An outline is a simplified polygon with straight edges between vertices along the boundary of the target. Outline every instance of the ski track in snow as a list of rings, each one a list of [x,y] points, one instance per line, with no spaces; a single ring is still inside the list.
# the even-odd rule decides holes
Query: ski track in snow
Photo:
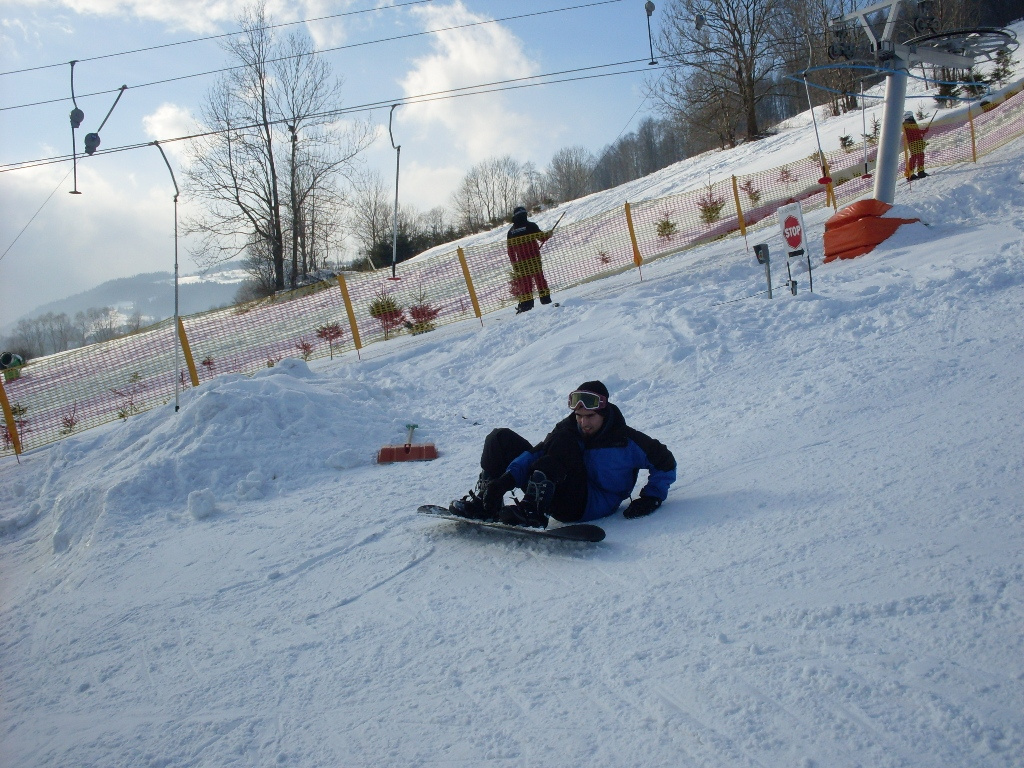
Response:
[[[763,296],[763,273],[737,237],[644,266],[644,281],[629,273],[558,294],[562,307],[499,315],[365,350],[364,360],[290,361],[252,378],[222,376],[185,395],[179,415],[165,407],[0,464],[2,745],[3,766],[580,766],[1019,767],[1024,754],[1023,423],[1024,190],[1019,141],[975,165],[945,169],[900,195],[896,213],[919,216],[868,257],[816,267],[812,292]],[[482,438],[495,426],[509,426],[537,441],[564,412],[565,392],[597,375],[633,425],[668,443],[679,461],[679,479],[661,510],[644,520],[605,519],[608,539],[597,547],[510,537],[415,516],[419,503],[446,501],[472,487]],[[442,451],[437,461],[377,466],[375,449],[402,440],[409,421]],[[812,242],[820,243],[827,211],[806,215]],[[783,252],[778,233],[764,229],[751,235]]]

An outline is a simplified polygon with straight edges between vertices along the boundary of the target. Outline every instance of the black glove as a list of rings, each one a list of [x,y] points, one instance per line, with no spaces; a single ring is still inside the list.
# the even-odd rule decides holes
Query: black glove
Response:
[[[624,518],[631,519],[642,517],[650,514],[662,505],[662,501],[653,497],[640,495],[637,499],[632,500],[624,512]]]
[[[515,486],[515,478],[511,473],[507,472],[489,483],[483,499],[485,508],[489,511],[494,511],[499,510],[502,506],[505,494],[511,491]]]

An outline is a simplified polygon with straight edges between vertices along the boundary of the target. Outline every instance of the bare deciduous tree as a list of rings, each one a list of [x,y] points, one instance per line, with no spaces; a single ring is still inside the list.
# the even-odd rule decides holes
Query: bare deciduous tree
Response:
[[[204,266],[248,252],[249,256],[267,254],[273,265],[274,289],[284,289],[286,227],[292,228],[292,283],[299,271],[298,240],[308,243],[315,239],[308,210],[320,195],[336,201],[335,181],[351,169],[354,157],[369,144],[370,132],[366,125],[343,129],[331,120],[330,110],[336,107],[341,84],[331,77],[329,66],[318,58],[309,40],[295,32],[280,43],[274,38],[263,0],[245,11],[239,22],[242,32],[223,45],[237,65],[228,70],[211,90],[202,109],[202,118],[210,132],[191,147],[191,162],[186,172],[189,192],[205,204],[202,214],[186,223],[186,231],[202,236],[196,259]],[[320,205],[321,222],[337,205]]]
[[[675,0],[666,7],[659,42],[660,55],[679,66],[669,69],[653,88],[665,111],[692,122],[696,113],[708,111],[701,119],[712,118],[716,123],[716,132],[729,145],[734,144],[739,130],[748,138],[760,136],[758,104],[770,94],[769,84],[780,63],[776,50],[776,24],[779,0]],[[726,121],[736,124],[726,128]]]
[[[468,232],[485,225],[493,225],[507,218],[515,207],[523,203],[527,186],[526,166],[509,155],[485,160],[472,167],[463,179],[452,198],[452,206],[462,228]]]
[[[362,175],[355,181],[353,194],[349,206],[349,223],[353,236],[359,247],[359,252],[373,268],[381,267],[384,263],[374,264],[373,254],[378,243],[393,235],[393,193],[378,172],[370,171]]]
[[[590,151],[580,145],[558,150],[552,158],[546,173],[546,187],[548,192],[557,203],[576,199],[590,193],[594,189],[592,175],[596,161]]]

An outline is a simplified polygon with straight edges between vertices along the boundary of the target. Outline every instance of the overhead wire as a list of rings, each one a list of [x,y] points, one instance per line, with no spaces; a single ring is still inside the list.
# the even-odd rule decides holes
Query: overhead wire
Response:
[[[571,77],[558,77],[599,69],[636,64],[647,59],[637,59],[598,65],[460,87],[399,98],[386,99],[348,107],[341,107],[309,115],[309,119],[324,119],[362,112],[368,112],[394,104],[412,105],[457,98],[534,87],[580,81],[650,71],[649,67]],[[0,165],[0,173],[65,162],[71,160],[71,155],[61,155]],[[224,133],[248,130],[258,127],[257,124],[208,131],[171,138],[160,138],[162,144],[174,142],[195,140]],[[151,141],[95,151],[93,157],[136,149],[149,146]],[[267,122],[273,126],[286,125],[291,118],[283,118]],[[545,79],[540,82],[522,82],[542,78],[560,78],[556,79]]]
[[[584,9],[621,2],[623,0],[596,0],[588,3],[479,21],[422,31],[331,47],[315,51],[319,55],[350,49],[390,42],[491,24],[518,20],[533,17]],[[243,69],[248,65],[237,65],[202,72],[162,79],[128,87],[138,89],[233,71],[239,69]],[[60,97],[29,103],[0,107],[0,112],[38,106],[66,101],[68,97]],[[309,55],[306,52],[267,60],[265,63],[269,64]],[[82,98],[117,92],[117,88],[77,95]]]
[[[244,30],[234,31],[185,40],[133,49],[77,59],[78,63],[94,61],[173,47],[214,40],[244,34]],[[262,31],[356,15],[378,11],[395,9],[430,2],[434,0],[411,0],[400,4],[343,12],[324,16],[266,25],[254,29],[254,31]],[[58,62],[52,64],[42,65],[15,70],[0,72],[0,76],[24,73],[46,69],[66,66],[69,62]]]
[[[5,250],[0,256],[1,261],[9,252],[39,214],[60,187],[72,173],[70,169],[43,202],[36,211],[29,219]]]

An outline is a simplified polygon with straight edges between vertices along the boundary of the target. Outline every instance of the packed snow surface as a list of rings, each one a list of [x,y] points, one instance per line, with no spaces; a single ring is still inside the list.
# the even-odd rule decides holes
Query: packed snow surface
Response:
[[[413,338],[402,337],[329,362],[287,361],[254,377],[224,375],[184,394],[177,414],[171,405],[0,463],[0,681],[0,764],[13,767],[139,768],[162,766],[539,766],[1020,767],[1024,760],[1024,141],[969,165],[947,168],[898,192],[897,215],[917,218],[868,256],[815,268],[812,294],[804,267],[795,297],[779,284],[785,268],[781,235],[772,227],[751,233],[775,254],[775,299],[764,294],[764,273],[739,237],[645,265],[644,269],[557,293],[561,304],[514,317],[510,310]],[[606,518],[607,540],[597,546],[526,539],[416,515],[418,504],[447,502],[472,487],[485,434],[504,425],[537,442],[564,415],[567,392],[594,377],[604,381],[631,424],[668,444],[677,459],[679,478],[664,506],[647,519]],[[415,442],[434,442],[442,455],[432,462],[375,464],[378,448],[403,441],[412,422]],[[817,263],[827,211],[805,214]]]

